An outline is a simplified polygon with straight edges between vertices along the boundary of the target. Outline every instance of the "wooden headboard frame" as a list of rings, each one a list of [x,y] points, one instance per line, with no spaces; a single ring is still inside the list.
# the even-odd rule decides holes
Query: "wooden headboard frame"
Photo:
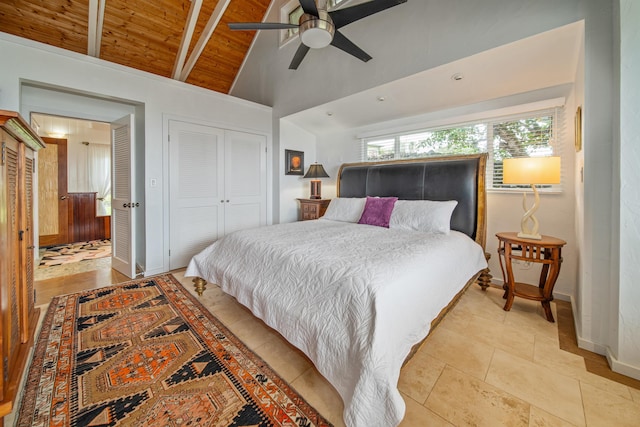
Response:
[[[486,250],[486,189],[485,182],[487,153],[470,155],[446,156],[374,162],[348,163],[342,165],[339,169],[337,183],[337,197],[395,196],[407,200],[459,200],[452,216],[452,229],[466,233]],[[459,187],[466,187],[462,191]]]

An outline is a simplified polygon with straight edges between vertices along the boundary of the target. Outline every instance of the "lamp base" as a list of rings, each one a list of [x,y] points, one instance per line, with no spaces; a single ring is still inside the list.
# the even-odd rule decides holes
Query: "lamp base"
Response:
[[[310,199],[321,199],[321,181],[319,180],[311,180],[310,185],[311,192]]]
[[[538,221],[534,214],[538,208],[540,203],[539,195],[535,185],[531,185],[534,195],[534,202],[531,208],[527,209],[526,193],[523,194],[523,208],[525,212],[521,220],[521,232],[518,233],[517,237],[535,240],[541,240],[541,235],[538,233],[539,225]]]

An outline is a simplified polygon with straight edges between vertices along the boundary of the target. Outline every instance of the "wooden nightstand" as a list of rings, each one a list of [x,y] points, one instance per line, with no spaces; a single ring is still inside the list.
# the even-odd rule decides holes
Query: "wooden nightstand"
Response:
[[[300,209],[299,220],[312,220],[317,219],[323,216],[331,200],[329,199],[305,199],[300,198],[296,199],[300,202]]]
[[[503,276],[505,293],[502,297],[506,299],[504,310],[509,312],[515,296],[541,302],[545,312],[546,317],[549,322],[554,322],[550,304],[553,299],[553,289],[559,273],[562,261],[561,250],[566,242],[557,238],[543,235],[540,240],[521,238],[514,232],[503,232],[495,234],[499,241],[498,254]],[[518,260],[542,264],[542,269],[538,285],[536,286],[515,281],[512,266],[512,260]]]

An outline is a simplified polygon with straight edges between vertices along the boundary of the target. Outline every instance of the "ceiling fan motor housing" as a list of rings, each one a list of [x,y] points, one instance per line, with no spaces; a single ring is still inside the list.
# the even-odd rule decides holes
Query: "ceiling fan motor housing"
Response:
[[[335,31],[335,27],[331,18],[326,10],[318,10],[318,16],[314,16],[309,14],[304,14],[300,17],[299,24],[299,32],[302,43],[311,48],[323,48],[329,45],[333,39]]]

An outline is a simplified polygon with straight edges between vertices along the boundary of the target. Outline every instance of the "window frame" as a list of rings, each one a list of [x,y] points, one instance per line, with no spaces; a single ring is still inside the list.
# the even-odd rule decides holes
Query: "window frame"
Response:
[[[531,186],[500,184],[494,187],[494,175],[495,155],[493,131],[495,124],[507,121],[515,121],[530,118],[540,117],[544,115],[551,115],[553,122],[551,131],[552,135],[548,144],[552,151],[551,156],[562,156],[562,136],[565,127],[564,122],[565,109],[563,104],[552,106],[538,106],[532,109],[522,109],[497,115],[479,115],[470,120],[452,120],[435,125],[395,131],[387,134],[360,136],[360,159],[364,162],[377,161],[377,159],[368,159],[368,147],[371,142],[394,141],[394,156],[390,159],[398,159],[413,158],[400,156],[400,139],[411,135],[483,124],[486,125],[485,135],[486,151],[481,150],[477,152],[488,152],[488,158],[486,167],[487,185],[487,192],[531,192]],[[538,191],[546,193],[562,193],[565,180],[565,166],[561,162],[561,184],[537,186]],[[431,157],[442,156],[448,154],[425,155],[419,157]]]

